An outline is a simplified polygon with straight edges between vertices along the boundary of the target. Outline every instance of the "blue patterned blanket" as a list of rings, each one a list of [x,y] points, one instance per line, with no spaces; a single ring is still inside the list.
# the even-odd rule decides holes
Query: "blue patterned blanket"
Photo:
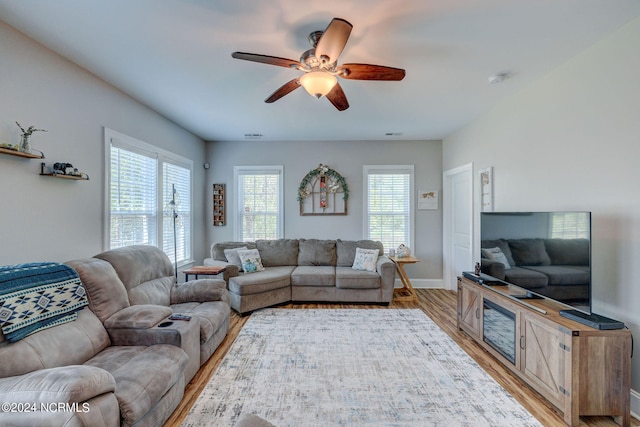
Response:
[[[75,270],[64,264],[48,262],[13,265],[0,267],[0,327],[6,339],[12,343],[38,331],[75,320],[77,316],[77,311],[88,304],[85,290]]]

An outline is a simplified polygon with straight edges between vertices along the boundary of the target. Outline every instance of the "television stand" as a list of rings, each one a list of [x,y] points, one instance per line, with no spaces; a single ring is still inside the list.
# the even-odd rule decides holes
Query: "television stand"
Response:
[[[598,330],[610,330],[621,329],[625,327],[624,323],[607,317],[592,313],[593,314],[588,314],[575,310],[560,310],[559,314],[564,317],[586,325]]]
[[[522,290],[506,286],[487,286],[463,277],[458,277],[457,325],[481,347],[533,389],[539,393],[561,412],[565,423],[571,426],[579,426],[581,416],[607,416],[620,417],[622,426],[627,427],[631,425],[630,400],[632,339],[630,329],[605,330],[593,328],[570,319],[560,313],[566,306],[548,299],[516,299],[513,294],[523,294]]]

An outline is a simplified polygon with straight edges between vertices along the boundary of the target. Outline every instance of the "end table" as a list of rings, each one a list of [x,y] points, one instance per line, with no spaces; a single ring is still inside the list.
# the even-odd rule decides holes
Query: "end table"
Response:
[[[185,281],[189,281],[189,275],[194,275],[197,280],[199,275],[217,275],[225,271],[227,269],[224,267],[202,266],[195,266],[190,268],[183,271],[185,275]]]
[[[404,302],[419,302],[415,291],[404,268],[404,264],[413,264],[419,262],[420,260],[411,256],[406,257],[388,256],[394,263],[398,274],[403,285],[403,288],[396,289],[394,292],[409,293],[405,295],[394,297],[395,301]]]

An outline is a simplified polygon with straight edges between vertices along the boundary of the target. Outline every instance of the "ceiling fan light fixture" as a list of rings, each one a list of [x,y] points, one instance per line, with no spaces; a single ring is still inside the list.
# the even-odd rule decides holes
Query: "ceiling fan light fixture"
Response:
[[[300,83],[309,94],[317,98],[320,98],[327,95],[337,83],[337,78],[332,74],[322,71],[312,71],[303,75],[300,79]]]

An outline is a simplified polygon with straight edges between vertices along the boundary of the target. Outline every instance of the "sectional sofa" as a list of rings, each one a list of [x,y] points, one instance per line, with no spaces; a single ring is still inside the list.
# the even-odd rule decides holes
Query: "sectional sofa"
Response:
[[[86,292],[86,304],[74,313],[78,318],[59,324],[54,324],[20,339],[11,336],[11,341],[0,331],[0,413],[0,426],[160,426],[165,422],[182,399],[185,386],[224,338],[228,330],[230,310],[225,281],[218,279],[201,279],[177,285],[171,263],[165,254],[155,247],[135,246],[105,252],[94,257],[70,261],[61,265],[75,272],[72,281],[76,291]],[[191,320],[170,320],[173,313],[185,313],[191,316]],[[22,287],[28,280],[21,278],[17,287]],[[39,282],[42,278],[33,278],[32,283]]]
[[[211,257],[204,260],[205,265],[226,267],[224,277],[228,284],[231,307],[242,315],[257,309],[287,302],[349,302],[389,304],[393,297],[395,274],[395,266],[391,260],[385,256],[382,243],[370,240],[359,240],[279,239],[277,240],[258,240],[254,242],[226,242],[214,243],[211,248]],[[242,264],[233,254],[240,248],[257,250],[264,270],[254,271],[243,271]],[[377,252],[374,262],[367,268],[356,262],[357,254],[372,250]]]

